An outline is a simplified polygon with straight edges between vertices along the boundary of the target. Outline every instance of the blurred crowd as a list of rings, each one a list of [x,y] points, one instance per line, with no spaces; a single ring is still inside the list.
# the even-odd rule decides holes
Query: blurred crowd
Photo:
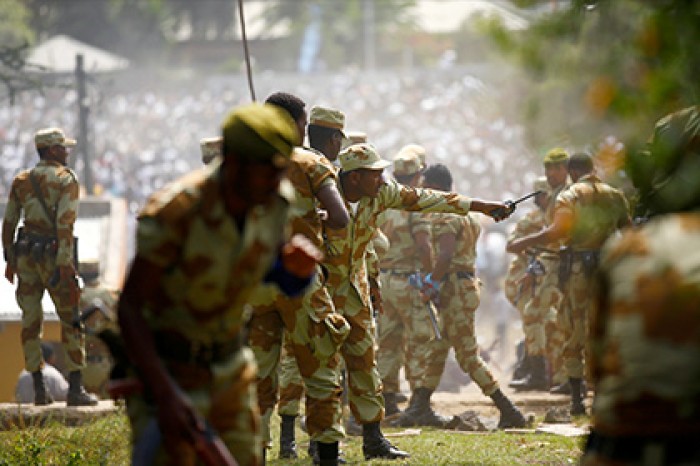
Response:
[[[525,146],[521,127],[503,117],[499,103],[507,97],[476,77],[457,70],[437,74],[429,70],[410,73],[378,73],[371,76],[357,72],[312,76],[265,74],[256,77],[257,100],[262,100],[273,91],[282,90],[301,96],[309,105],[326,104],[346,112],[348,129],[366,132],[384,158],[391,159],[401,146],[411,142],[423,145],[428,151],[428,163],[443,162],[455,173],[455,189],[464,194],[487,198],[511,198],[524,192],[538,172],[538,157]],[[90,84],[89,115],[90,146],[95,193],[128,198],[131,212],[136,212],[150,193],[182,174],[200,165],[199,139],[217,135],[222,117],[232,108],[251,99],[247,82],[238,76],[210,76],[204,79],[166,82],[141,81],[135,76]],[[19,96],[13,106],[0,106],[0,196],[6,197],[13,176],[22,168],[33,166],[37,159],[32,138],[38,127],[61,126],[78,135],[77,94],[72,89],[47,89],[41,93],[26,93]],[[80,155],[76,153],[75,167],[81,182],[84,178]]]

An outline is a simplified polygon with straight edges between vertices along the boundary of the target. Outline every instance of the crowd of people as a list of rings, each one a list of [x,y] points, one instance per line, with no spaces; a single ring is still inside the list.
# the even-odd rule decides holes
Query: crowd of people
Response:
[[[174,458],[192,465],[206,454],[218,464],[263,464],[270,444],[269,421],[279,397],[297,407],[281,412],[280,456],[298,457],[293,431],[301,396],[306,396],[306,428],[312,439],[309,454],[316,465],[340,465],[339,443],[348,429],[362,435],[364,459],[405,459],[411,455],[386,439],[379,424],[390,413],[396,426],[424,425],[451,429],[456,421],[433,410],[430,399],[442,376],[448,352],[453,349],[458,364],[500,410],[499,428],[525,427],[528,421],[502,390],[480,353],[474,323],[482,292],[477,245],[484,225],[508,219],[516,209],[502,198],[533,189],[537,208],[520,220],[504,249],[517,256],[504,293],[521,315],[525,339],[519,377],[510,384],[515,391],[552,390],[571,395],[570,415],[587,415],[587,388],[594,388],[593,427],[583,457],[584,464],[695,464],[700,458],[698,446],[686,441],[698,433],[697,305],[700,293],[693,250],[697,188],[686,174],[697,166],[700,113],[695,106],[661,120],[646,154],[639,157],[636,181],[650,218],[646,225],[633,226],[626,196],[597,176],[594,155],[554,147],[534,169],[523,156],[517,128],[474,111],[489,92],[470,77],[436,85],[426,77],[394,78],[373,83],[371,96],[359,76],[340,76],[313,90],[323,96],[307,113],[306,102],[290,92],[273,92],[263,104],[241,104],[247,99],[215,81],[196,98],[177,98],[177,92],[115,95],[95,119],[95,174],[100,190],[128,197],[138,215],[135,256],[116,308],[129,369],[122,376],[139,381],[126,395],[133,436],[133,461],[140,464],[168,463]],[[77,143],[57,127],[43,129],[28,137],[16,123],[6,134],[6,152],[33,142],[41,160],[34,169],[21,171],[9,164],[2,169],[12,180],[2,234],[8,280],[18,279],[18,299],[28,331],[22,333],[26,367],[33,380],[35,405],[53,403],[42,371],[40,291],[48,290],[58,310],[69,367],[68,405],[93,405],[97,400],[82,387],[86,345],[74,312],[79,305],[72,232],[78,198],[76,175],[66,166],[69,149]],[[658,351],[670,357],[684,375],[640,367]],[[43,105],[59,120],[70,104],[70,95],[57,100],[45,96]],[[403,367],[411,392],[406,409],[399,408],[398,372]],[[360,122],[365,135],[348,138],[349,121]],[[350,416],[344,419],[342,393],[346,393]],[[684,197],[668,185],[683,183]],[[150,445],[154,429],[164,442]],[[37,116],[21,112],[14,115],[31,120]],[[644,284],[662,280],[665,289]],[[258,428],[258,410],[263,416],[262,433]],[[25,228],[14,233],[21,217]],[[659,235],[678,239],[673,245]]]

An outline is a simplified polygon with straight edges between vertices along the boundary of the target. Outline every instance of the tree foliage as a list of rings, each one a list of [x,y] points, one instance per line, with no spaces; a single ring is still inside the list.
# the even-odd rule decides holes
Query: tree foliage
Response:
[[[700,41],[700,0],[660,0],[653,2],[626,0],[605,1],[573,0],[534,24],[526,32],[515,34],[493,25],[492,36],[532,78],[522,90],[520,101],[531,142],[537,147],[545,147],[562,142],[581,147],[594,146],[603,138],[610,135],[634,145],[649,136],[654,121],[670,111],[697,103],[700,92],[700,56],[697,52],[697,45]],[[532,2],[515,2],[531,6]]]

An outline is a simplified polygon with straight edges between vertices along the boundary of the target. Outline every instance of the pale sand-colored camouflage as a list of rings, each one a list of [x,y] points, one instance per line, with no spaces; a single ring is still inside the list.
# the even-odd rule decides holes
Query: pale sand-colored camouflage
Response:
[[[421,164],[421,169],[426,168],[426,150],[423,146],[416,144],[412,143],[404,146],[398,152],[396,157],[407,157],[411,158],[416,157],[420,160]]]
[[[279,386],[278,369],[283,337],[285,333],[289,354],[301,367],[301,377],[308,390],[306,395],[307,409],[307,427],[312,439],[323,442],[339,441],[344,435],[341,419],[342,414],[338,348],[351,329],[343,317],[335,311],[330,297],[322,282],[323,273],[320,267],[314,281],[302,297],[291,299],[281,294],[275,286],[263,286],[258,288],[249,301],[253,308],[253,313],[249,327],[249,343],[254,352],[259,367],[258,378],[258,404],[263,417],[263,439],[268,446],[271,442],[269,424],[277,399]],[[290,214],[290,222],[293,232],[304,234],[319,248],[323,249],[322,225],[318,212],[320,204],[315,196],[321,188],[336,181],[336,175],[332,166],[325,157],[313,151],[297,148],[293,152],[287,175],[295,189],[296,194]]]
[[[558,287],[559,249],[563,241],[556,241],[538,249],[537,259],[543,266],[544,274],[535,278],[534,287],[530,290],[522,290],[525,294],[519,302],[519,306],[522,310],[521,314],[527,354],[532,356],[545,355],[549,360],[553,375],[553,381],[559,382],[566,378],[565,372],[563,368],[563,331],[558,324],[558,310],[561,306],[562,294]],[[558,194],[567,188],[566,183],[552,190],[542,221],[542,227],[550,225],[554,217],[554,209]]]
[[[221,161],[215,161],[203,169],[186,175],[152,196],[139,216],[137,231],[137,254],[166,271],[160,282],[167,303],[145,303],[144,316],[151,330],[175,333],[190,341],[202,344],[223,343],[238,337],[248,316],[246,305],[253,290],[273,264],[286,233],[289,198],[284,184],[280,186],[280,194],[269,203],[250,210],[242,234],[226,210],[220,192]],[[252,352],[244,348],[222,362],[206,367],[165,361],[171,375],[217,431],[241,465],[260,465],[262,447],[255,389],[256,368]],[[153,407],[147,407],[140,396],[135,396],[126,401],[135,440],[153,414]],[[192,458],[194,451],[183,446],[182,458]]]
[[[361,131],[345,131],[345,137],[342,142],[341,146],[341,150],[345,149],[351,145],[359,143],[363,143],[368,142],[368,138],[366,133]]]
[[[416,174],[424,168],[422,162],[417,154],[410,152],[403,153],[401,152],[393,159],[393,172],[395,176],[407,176]]]
[[[603,243],[625,220],[629,220],[629,206],[622,192],[604,183],[594,175],[587,175],[580,179],[557,197],[555,212],[569,212],[573,214],[573,229],[567,243],[574,251],[589,250],[598,251]],[[573,264],[571,276],[563,290],[562,306],[560,310],[565,342],[563,349],[564,365],[569,378],[584,378],[584,352],[586,341],[586,328],[588,315],[594,303],[596,289],[594,279],[586,275],[580,260],[576,260]]]
[[[375,422],[383,418],[383,400],[381,396],[381,383],[376,365],[375,350],[374,321],[370,310],[371,306],[366,263],[366,253],[368,244],[374,236],[378,216],[388,209],[431,212],[445,212],[465,215],[469,212],[470,199],[460,195],[404,186],[392,181],[386,181],[376,198],[364,197],[358,203],[357,211],[346,228],[339,230],[328,230],[329,253],[323,263],[329,270],[328,286],[337,310],[343,314],[350,324],[352,331],[341,348],[348,374],[350,407],[356,419],[361,423]]]
[[[525,274],[528,264],[530,254],[535,252],[528,251],[512,256],[505,279],[504,288],[505,295],[511,304],[518,309],[522,318],[522,313],[525,305],[532,295],[534,290],[531,288],[520,288],[518,282]],[[543,211],[539,207],[530,211],[517,222],[514,229],[509,236],[508,242],[539,232],[545,226]]]
[[[311,124],[339,130],[343,132],[345,121],[345,116],[343,112],[334,108],[317,105],[312,108],[309,115],[309,124]],[[344,132],[343,135],[345,137]]]
[[[485,395],[490,396],[499,388],[498,383],[480,356],[475,327],[476,311],[480,303],[480,283],[474,274],[476,258],[476,245],[481,229],[477,220],[471,215],[464,217],[453,215],[433,214],[433,238],[436,257],[441,254],[440,238],[445,235],[452,235],[455,240],[455,249],[448,273],[439,293],[441,328],[443,336],[441,358],[432,361],[432,364],[440,368],[437,379],[430,388],[436,388],[440,380],[448,352],[451,347],[454,351],[456,360],[461,368],[480,388]],[[458,272],[472,273],[472,278],[462,278],[457,276]],[[432,371],[429,367],[422,371]]]
[[[545,176],[540,176],[533,181],[533,187],[532,185],[533,192],[536,191],[541,191],[545,193],[549,194],[551,190],[551,188]]]
[[[339,160],[343,171],[347,172],[359,169],[379,170],[386,168],[392,164],[389,161],[383,160],[374,146],[368,143],[361,143],[349,146],[338,155]]]
[[[58,128],[45,128],[36,132],[34,139],[36,148],[44,148],[59,145],[66,147],[70,147],[74,146],[78,143],[73,139],[66,137],[62,129]]]
[[[613,237],[605,245],[602,252],[600,271],[604,306],[591,312],[589,369],[595,383],[596,392],[593,408],[593,429],[606,435],[652,437],[656,436],[700,438],[700,278],[697,272],[700,267],[700,215],[695,212],[658,216],[639,229],[628,229],[619,238]]]
[[[72,327],[71,283],[60,283],[54,288],[49,286],[49,280],[58,266],[65,266],[73,264],[73,226],[77,216],[79,201],[79,185],[75,174],[68,168],[55,161],[41,160],[33,169],[22,171],[14,178],[7,203],[2,230],[2,244],[5,251],[11,251],[18,223],[22,217],[25,231],[34,235],[58,238],[57,251],[44,254],[38,263],[29,254],[17,257],[16,270],[18,281],[16,296],[18,304],[22,310],[22,331],[21,338],[27,371],[33,372],[43,367],[40,344],[43,318],[41,299],[45,289],[49,292],[61,322],[61,339],[66,355],[66,370],[71,371],[78,370],[84,366],[84,337]],[[30,172],[36,178],[45,202],[56,218],[48,218],[36,195],[29,178]]]
[[[382,270],[381,279],[382,286],[381,291],[384,311],[378,318],[378,342],[377,365],[385,392],[392,393],[399,392],[399,372],[406,358],[406,353],[420,355],[417,364],[426,364],[425,358],[433,359],[428,347],[433,336],[432,329],[425,306],[421,301],[419,291],[409,285],[408,274],[423,270],[415,244],[414,235],[420,232],[430,234],[431,226],[427,215],[396,210],[386,210],[381,217],[381,226],[390,244],[389,249],[382,259],[380,265]],[[406,376],[410,385],[414,384],[411,371],[413,364],[406,364]],[[410,345],[413,349],[405,350]]]
[[[83,287],[80,300],[80,309],[85,309],[97,301],[102,303],[104,313],[100,311],[95,312],[85,323],[86,333],[85,343],[86,355],[86,365],[81,371],[83,376],[82,383],[89,392],[97,394],[102,398],[109,398],[106,388],[112,366],[111,354],[106,346],[97,335],[101,330],[109,328],[113,330],[118,330],[116,314],[116,306],[119,294],[118,290],[112,289],[97,283],[90,283]],[[93,272],[99,265],[97,261],[80,262],[82,273]]]

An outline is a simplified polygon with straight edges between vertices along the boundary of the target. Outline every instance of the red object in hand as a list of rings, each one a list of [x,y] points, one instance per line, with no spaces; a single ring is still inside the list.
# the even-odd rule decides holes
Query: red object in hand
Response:
[[[304,235],[296,234],[283,247],[281,253],[281,258],[284,269],[292,275],[302,279],[310,277],[314,273],[317,263],[323,260],[323,253],[316,247]]]

